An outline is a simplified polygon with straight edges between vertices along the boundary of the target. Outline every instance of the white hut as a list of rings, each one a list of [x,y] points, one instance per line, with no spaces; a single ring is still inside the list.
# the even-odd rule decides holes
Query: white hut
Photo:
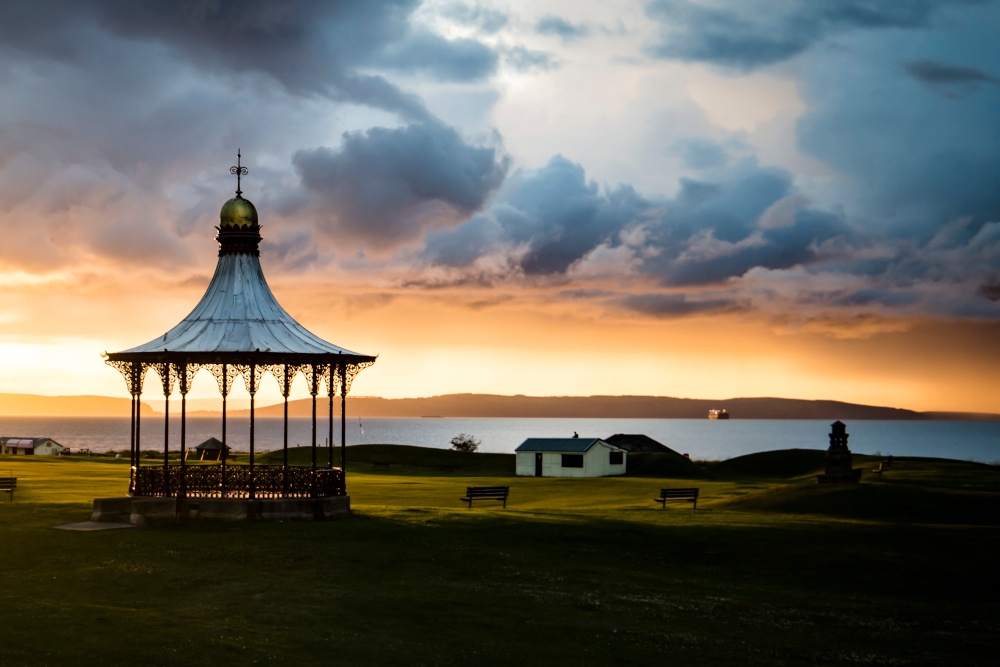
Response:
[[[516,448],[516,475],[521,476],[550,477],[598,477],[625,474],[627,451],[598,438],[575,438],[529,438]]]
[[[18,455],[57,455],[66,449],[57,442],[50,438],[46,437],[25,438],[19,437],[6,437],[0,439],[0,450],[3,454]]]

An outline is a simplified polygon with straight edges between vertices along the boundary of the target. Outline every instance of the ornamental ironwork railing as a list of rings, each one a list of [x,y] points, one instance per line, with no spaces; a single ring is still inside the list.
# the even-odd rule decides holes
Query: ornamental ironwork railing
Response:
[[[307,466],[255,465],[251,471],[251,466],[229,464],[205,466],[143,466],[132,469],[134,496],[210,498],[316,498],[346,495],[343,471],[338,468],[320,468],[315,470]]]

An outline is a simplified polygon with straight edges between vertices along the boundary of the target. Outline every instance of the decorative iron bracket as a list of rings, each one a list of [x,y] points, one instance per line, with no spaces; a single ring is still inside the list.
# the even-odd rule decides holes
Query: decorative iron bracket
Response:
[[[233,382],[240,374],[235,364],[206,364],[201,367],[209,371],[215,378],[219,386],[220,392],[223,398],[227,397],[231,390]]]
[[[248,392],[252,397],[256,394],[259,388],[261,376],[268,370],[270,366],[250,363],[252,364],[236,364],[235,366],[243,378]]]
[[[174,384],[177,379],[177,374],[175,365],[168,363],[151,364],[157,372],[160,378],[164,396],[169,396],[172,392]]]
[[[363,370],[375,364],[375,361],[370,361],[354,364],[348,364],[346,368],[345,386],[341,388],[342,395],[347,395],[356,376]]]

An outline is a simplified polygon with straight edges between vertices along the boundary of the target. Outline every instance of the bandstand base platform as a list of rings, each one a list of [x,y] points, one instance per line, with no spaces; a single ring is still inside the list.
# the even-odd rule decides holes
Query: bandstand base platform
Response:
[[[349,496],[337,496],[313,499],[307,498],[252,499],[242,498],[192,498],[127,496],[123,497],[95,499],[91,521],[126,523],[139,527],[150,527],[202,522],[320,520],[344,517],[351,515]]]

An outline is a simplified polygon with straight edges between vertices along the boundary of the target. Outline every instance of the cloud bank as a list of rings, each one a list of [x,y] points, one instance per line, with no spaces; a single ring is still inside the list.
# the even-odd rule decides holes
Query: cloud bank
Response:
[[[73,2],[50,0],[4,7],[0,16],[0,83],[8,93],[0,110],[0,227],[8,240],[0,251],[2,268],[37,273],[108,266],[196,272],[212,254],[199,231],[210,229],[229,184],[218,160],[253,136],[252,197],[270,215],[266,253],[281,272],[385,274],[412,290],[453,286],[482,290],[485,304],[497,287],[551,287],[553,297],[645,317],[680,317],[722,313],[761,313],[777,319],[834,315],[995,319],[999,316],[1000,100],[993,28],[1000,19],[996,3],[966,0],[765,2],[657,0],[637,5],[642,31],[594,31],[606,19],[568,20],[548,5],[534,12],[469,2],[425,5],[415,0],[274,3],[261,0],[163,3]],[[655,128],[673,119],[669,96],[637,120],[636,142],[618,142],[612,121],[579,140],[620,145],[623,164],[642,151],[669,156],[682,176],[645,193],[627,182],[597,183],[573,145],[532,165],[509,152],[489,106],[526,91],[538,96],[534,113],[575,117],[548,85],[562,76],[585,82],[592,51],[629,40],[634,51],[609,53],[604,64],[627,83],[678,66],[695,82],[702,70],[745,82],[763,74],[793,80],[804,110],[788,124],[793,150],[824,167],[821,175],[767,161],[764,133],[721,129],[707,118],[685,135],[665,143]],[[475,96],[483,120],[472,133],[441,119]],[[626,85],[592,94],[616,99],[624,110],[634,101]],[[535,117],[505,129],[531,136]]]

